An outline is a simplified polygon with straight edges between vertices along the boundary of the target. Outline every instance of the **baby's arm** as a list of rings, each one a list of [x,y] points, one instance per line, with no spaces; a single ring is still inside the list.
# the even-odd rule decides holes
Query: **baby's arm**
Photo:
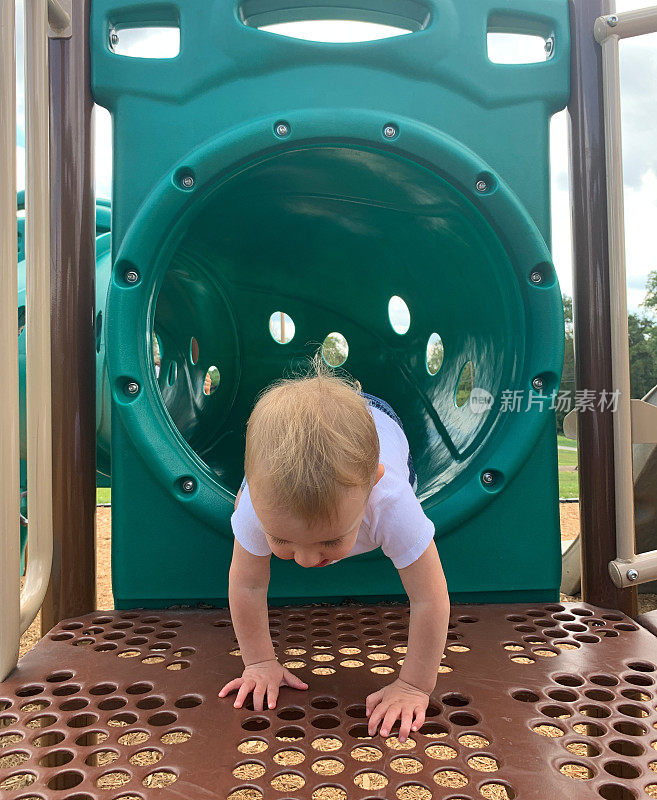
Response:
[[[218,696],[223,697],[233,691],[238,691],[234,706],[239,709],[252,691],[254,709],[261,712],[266,693],[269,708],[275,708],[280,686],[285,685],[298,689],[308,689],[307,685],[282,666],[276,659],[269,630],[267,607],[267,593],[270,571],[270,556],[255,556],[248,552],[235,540],[229,576],[229,601],[232,621],[245,667],[242,677],[232,680],[223,687]]]
[[[388,686],[368,697],[366,703],[369,720],[369,734],[374,735],[381,722],[381,735],[387,736],[396,720],[402,720],[398,739],[405,741],[411,729],[416,731],[423,725],[430,694],[434,689],[441,660],[446,642],[450,605],[446,582],[436,547],[433,540],[419,559],[399,572],[410,601],[410,617],[408,647],[398,679]]]

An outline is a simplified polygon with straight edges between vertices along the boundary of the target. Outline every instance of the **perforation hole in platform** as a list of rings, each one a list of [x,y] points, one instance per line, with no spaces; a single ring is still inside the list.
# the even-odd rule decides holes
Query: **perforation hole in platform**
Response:
[[[255,762],[244,762],[233,769],[232,772],[233,776],[241,780],[255,780],[265,774],[266,770],[263,765]]]
[[[364,771],[355,776],[354,781],[355,785],[364,790],[373,790],[377,791],[387,786],[389,781],[387,777],[382,772],[368,771]]]
[[[193,736],[190,732],[182,730],[175,730],[166,733],[161,736],[160,739],[164,744],[181,744],[188,741]]]
[[[314,749],[324,752],[332,752],[341,749],[342,745],[342,740],[336,737],[328,736],[314,738],[311,744]]]
[[[295,766],[304,762],[306,757],[303,751],[291,748],[280,750],[273,755],[273,761],[280,766]]]
[[[302,788],[305,784],[305,779],[301,774],[290,772],[283,772],[275,776],[270,782],[271,786],[276,790],[282,792],[295,792]]]
[[[363,746],[358,746],[353,748],[350,753],[351,757],[358,761],[365,762],[373,762],[377,761],[383,757],[383,753],[378,747],[367,745]]]
[[[457,770],[451,769],[439,769],[433,776],[434,780],[439,786],[459,789],[464,787],[469,784],[469,780],[465,774]]]
[[[276,740],[285,742],[290,741],[297,741],[305,738],[305,732],[302,727],[290,726],[279,729],[275,735]]]
[[[7,777],[0,781],[0,790],[3,791],[12,792],[30,785],[36,781],[36,776],[34,773],[24,772],[18,772]]]
[[[344,771],[345,767],[344,763],[340,760],[333,758],[322,758],[312,762],[311,767],[312,771],[319,775],[336,775]]]
[[[255,754],[264,752],[268,749],[268,745],[266,741],[259,739],[248,739],[238,744],[238,749],[241,753],[248,754]]]
[[[146,694],[146,692],[152,692],[154,687],[152,683],[145,683],[143,680],[138,683],[131,683],[125,691],[129,694]],[[116,691],[117,687],[115,686],[114,688],[107,691],[102,692],[102,694],[108,694],[111,692]]]
[[[407,783],[397,789],[395,793],[398,800],[431,800],[432,796],[431,790],[421,784]]]
[[[10,769],[19,766],[30,758],[30,754],[23,751],[13,751],[4,755],[0,756],[0,769]]]
[[[178,777],[175,773],[165,770],[158,770],[146,776],[142,781],[143,785],[148,788],[164,788],[176,782]]]
[[[314,790],[311,796],[313,800],[347,800],[347,794],[345,790],[338,786],[330,785],[324,785],[326,786],[321,786]]]
[[[430,758],[438,760],[449,760],[457,757],[458,753],[454,748],[447,745],[437,744],[431,744],[425,750],[425,752]]]

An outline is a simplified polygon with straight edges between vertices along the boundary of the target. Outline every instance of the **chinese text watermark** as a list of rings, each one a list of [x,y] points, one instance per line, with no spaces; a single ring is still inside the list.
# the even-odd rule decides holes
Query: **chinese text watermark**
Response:
[[[499,412],[526,412],[535,409],[544,410],[548,409],[568,412],[572,410],[582,411],[610,411],[615,412],[617,408],[620,390],[611,392],[604,389],[600,390],[580,389],[573,391],[569,390],[555,391],[545,394],[540,394],[533,391],[519,390],[502,390],[500,397]],[[473,413],[483,413],[493,406],[494,398],[492,394],[483,388],[474,387],[469,395],[468,403]]]

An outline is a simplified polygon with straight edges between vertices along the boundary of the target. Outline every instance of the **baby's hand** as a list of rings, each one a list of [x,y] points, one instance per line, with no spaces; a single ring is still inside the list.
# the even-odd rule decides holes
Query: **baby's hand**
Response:
[[[366,713],[369,718],[368,729],[369,736],[374,736],[381,722],[381,736],[388,736],[396,720],[400,718],[401,724],[398,736],[400,742],[405,742],[411,729],[416,732],[423,724],[425,719],[425,713],[429,700],[429,695],[416,688],[400,679],[398,679],[391,684],[368,696],[366,700]]]
[[[308,689],[308,685],[282,666],[275,658],[245,667],[242,677],[234,679],[225,685],[219,693],[219,697],[223,697],[232,692],[238,690],[237,696],[234,703],[234,708],[241,708],[249,694],[253,693],[253,706],[255,711],[262,711],[265,693],[267,697],[269,710],[275,708],[279,692],[279,687],[285,685],[295,689],[304,690]]]

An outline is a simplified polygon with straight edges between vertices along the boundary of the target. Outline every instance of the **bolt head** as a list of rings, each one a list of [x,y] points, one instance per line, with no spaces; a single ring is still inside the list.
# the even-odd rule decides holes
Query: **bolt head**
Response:
[[[129,381],[126,386],[126,390],[130,395],[134,395],[138,393],[139,389],[139,384],[135,381]]]
[[[398,134],[398,128],[393,125],[386,125],[383,130],[384,136],[389,139],[395,138]]]
[[[279,122],[275,127],[276,135],[282,138],[288,136],[290,132],[290,126],[284,122]]]
[[[189,189],[193,187],[195,182],[193,176],[189,175],[182,176],[181,183],[185,189]]]
[[[631,581],[636,581],[638,578],[638,571],[634,569],[629,569],[626,574],[627,579]]]
[[[492,472],[488,471],[487,471],[483,473],[482,477],[482,481],[486,484],[492,484],[494,481],[494,477]]]
[[[537,390],[541,390],[544,386],[544,382],[542,378],[538,377],[537,377],[533,379],[532,384],[533,388]]]
[[[617,15],[611,15],[606,18],[606,21],[609,27],[614,27],[618,24],[618,19]]]
[[[189,478],[182,481],[182,488],[184,492],[189,493],[193,492],[195,487],[195,480]]]
[[[110,44],[113,46],[117,45],[119,41],[119,37],[117,32],[114,30],[112,31],[111,31],[109,36]]]
[[[545,41],[545,51],[548,56],[552,53],[554,45],[554,41],[551,37]]]
[[[537,285],[542,283],[543,281],[543,276],[541,272],[537,271],[533,271],[530,276],[530,278],[531,282]]]
[[[478,180],[476,183],[476,190],[481,193],[487,191],[488,187],[488,183],[484,180]]]
[[[137,271],[131,269],[126,271],[124,277],[126,282],[130,284],[136,284],[139,279],[139,275]]]

